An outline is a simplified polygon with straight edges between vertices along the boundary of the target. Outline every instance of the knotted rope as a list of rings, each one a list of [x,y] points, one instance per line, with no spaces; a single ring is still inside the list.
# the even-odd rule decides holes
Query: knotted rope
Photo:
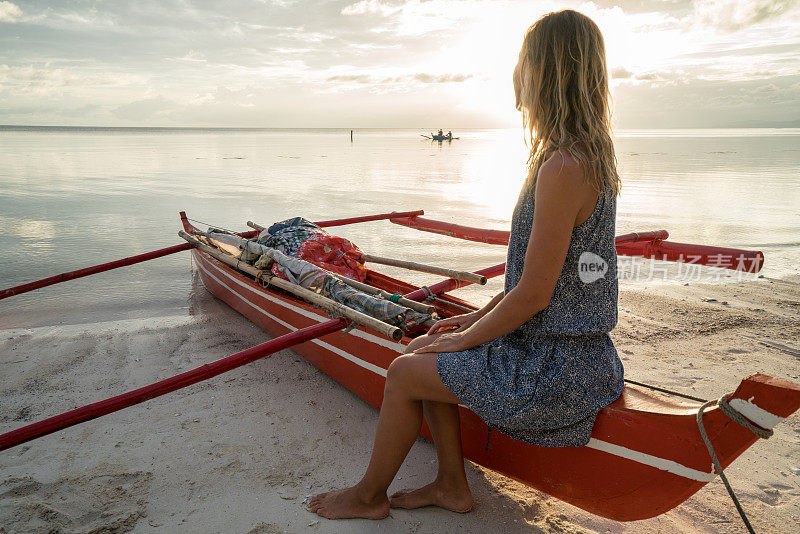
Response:
[[[723,482],[735,506],[747,529],[752,534],[756,534],[741,504],[735,494],[726,476],[705,430],[702,417],[705,409],[716,404],[725,415],[738,424],[746,428],[762,439],[767,439],[773,435],[772,429],[764,429],[754,424],[731,406],[728,401],[729,395],[727,394],[722,396],[719,400],[708,401],[699,408],[697,416],[697,422],[701,436],[708,450],[716,470]]]
[[[263,269],[259,269],[255,278],[256,282],[259,282],[264,288],[268,288],[270,284],[271,279],[275,276],[271,271]]]

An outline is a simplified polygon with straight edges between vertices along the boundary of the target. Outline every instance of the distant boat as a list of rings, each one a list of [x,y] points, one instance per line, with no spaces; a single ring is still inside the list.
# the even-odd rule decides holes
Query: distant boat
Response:
[[[453,137],[451,133],[447,135],[440,135],[431,133],[430,137],[421,133],[421,136],[431,140],[440,141],[450,141],[460,139],[459,137]]]

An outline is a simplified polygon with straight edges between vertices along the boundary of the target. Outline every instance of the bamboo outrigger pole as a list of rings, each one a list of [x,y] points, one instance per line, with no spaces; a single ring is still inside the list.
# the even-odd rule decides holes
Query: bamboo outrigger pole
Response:
[[[421,288],[406,294],[404,297],[411,300],[423,300],[430,295],[439,295],[468,285],[471,283],[451,278],[435,284],[427,288]],[[489,278],[499,276],[505,273],[505,262],[493,266],[476,271],[476,273]]]
[[[184,243],[106,263],[60,274],[36,281],[16,286],[0,291],[0,300],[51,285],[127,266],[191,249],[191,245]],[[425,213],[421,210],[402,212],[395,212],[342,219],[319,221],[314,223],[321,227],[328,227],[403,217],[414,217]],[[246,232],[238,235],[246,238],[255,236],[258,232]],[[187,218],[185,212],[181,212],[181,219]]]
[[[398,267],[416,271],[440,275],[450,278],[463,281],[485,285],[487,281],[486,277],[479,274],[463,271],[459,271],[441,267],[427,265],[410,261],[383,257],[366,254],[362,254],[360,259],[365,262],[370,262],[385,265]]]
[[[33,282],[27,283],[0,291],[0,300],[16,295],[59,283],[75,279],[142,262],[161,257],[193,248],[187,243],[176,245],[106,263],[69,272],[64,273]]]
[[[458,280],[485,285],[487,281],[486,277],[474,273],[418,263],[404,260],[376,256],[362,253],[360,260],[364,262],[369,262],[398,267],[416,271],[440,275]],[[246,225],[258,231],[262,231],[266,228],[252,221],[247,221]]]
[[[256,346],[152,384],[39,421],[4,434],[0,435],[0,451],[4,450],[63,429],[134,405],[188,386],[226,372],[295,345],[323,336],[344,328],[349,324],[343,317],[332,320],[289,333]]]

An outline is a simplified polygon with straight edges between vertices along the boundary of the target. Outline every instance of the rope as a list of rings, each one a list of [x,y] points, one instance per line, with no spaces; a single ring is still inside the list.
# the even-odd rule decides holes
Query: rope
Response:
[[[342,330],[341,335],[345,335],[354,329],[357,325],[356,323],[351,321],[348,326],[344,329]],[[339,317],[341,316],[337,316],[335,317]]]
[[[425,302],[428,303],[433,302],[437,298],[436,296],[431,290],[428,286],[422,286],[421,288],[424,292],[426,295]]]
[[[696,401],[702,403],[709,402],[705,399],[704,399],[675,391],[632,380],[628,379],[624,379],[625,382],[643,387],[664,393],[683,398],[690,400]]]
[[[718,400],[707,401],[698,409],[697,420],[700,434],[708,450],[716,470],[723,482],[735,506],[747,529],[750,534],[756,534],[741,504],[735,494],[725,474],[706,432],[703,422],[703,413],[705,409],[715,404],[717,404],[722,412],[732,420],[750,430],[760,438],[767,439],[774,433],[771,429],[764,429],[755,425],[730,406],[728,402],[729,395],[725,394]]]
[[[724,395],[717,402],[720,409],[724,413],[731,419],[752,432],[762,439],[768,439],[775,433],[770,429],[765,429],[754,424],[739,412],[730,406],[728,399],[728,395]]]
[[[187,220],[213,228],[221,229],[236,235],[239,235],[239,232],[225,228],[220,226],[212,225],[212,224],[197,220],[193,219],[187,217],[186,220]]]
[[[398,302],[401,297],[401,295],[396,293],[392,295],[391,295],[389,299],[390,302],[394,303],[398,303]]]
[[[411,316],[417,319],[407,319],[405,326],[401,326],[404,332],[409,328],[419,325],[432,318],[431,314],[424,314],[411,309],[407,309],[409,314],[416,314]]]
[[[259,270],[255,278],[256,281],[261,283],[262,287],[268,288],[271,280],[274,274],[267,270]],[[265,278],[264,274],[267,274],[266,278]]]

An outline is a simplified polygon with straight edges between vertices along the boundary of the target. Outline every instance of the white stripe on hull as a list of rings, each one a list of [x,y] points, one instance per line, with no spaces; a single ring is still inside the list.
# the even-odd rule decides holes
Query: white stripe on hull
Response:
[[[265,292],[259,291],[249,285],[244,283],[224,270],[209,262],[210,266],[233,282],[255,294],[275,303],[287,308],[299,314],[319,322],[323,322],[329,320],[330,318],[307,310],[272,296]],[[389,340],[357,329],[352,329],[349,334],[366,340],[397,352],[401,354],[405,353],[405,345],[398,343]]]
[[[706,483],[712,480],[716,477],[716,473],[712,472],[710,473],[687,467],[671,460],[664,459],[594,438],[590,438],[589,443],[585,446],[598,450],[666,471],[686,478]]]
[[[364,368],[385,378],[387,373],[385,369],[356,357],[349,353],[319,339],[313,339],[310,341]],[[206,274],[254,309],[292,331],[298,330],[297,328],[290,324],[271,314],[256,304],[248,300],[234,290],[204,267],[198,261],[198,267]],[[278,299],[270,299],[281,305],[286,305],[286,303]],[[318,316],[316,316],[323,322],[331,319]],[[217,268],[218,272],[222,272],[231,279],[236,280]],[[296,310],[300,308],[290,306]],[[349,334],[354,333],[351,330]]]
[[[753,398],[747,400],[735,398],[729,400],[729,406],[740,413],[746,418],[755,424],[765,429],[771,429],[785,419],[775,415],[761,408],[752,402]]]
[[[716,473],[697,470],[672,461],[637,451],[591,437],[587,447],[629,460],[696,481],[706,483],[716,478]],[[329,318],[318,315],[271,296],[264,292],[258,292],[229,274],[212,263],[208,262],[210,266],[228,279],[273,302],[307,317],[320,321],[325,321]],[[385,378],[386,370],[318,339],[313,339],[312,342],[334,353],[363,368],[373,372]],[[254,309],[292,331],[297,330],[294,326],[271,314],[233,289],[198,262],[198,266],[202,271]],[[360,333],[361,337],[373,342],[381,341],[380,345],[402,353],[405,346],[398,343],[392,343],[372,335],[352,329],[349,334]],[[403,347],[400,351],[395,346]]]

